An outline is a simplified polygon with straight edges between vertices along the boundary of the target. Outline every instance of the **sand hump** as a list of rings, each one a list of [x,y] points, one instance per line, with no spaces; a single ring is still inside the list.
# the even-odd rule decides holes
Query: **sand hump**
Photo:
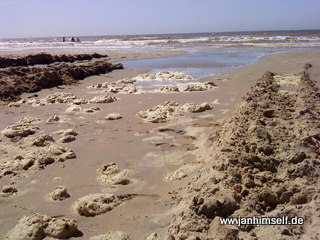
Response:
[[[82,216],[91,217],[105,213],[110,211],[127,200],[131,198],[131,196],[129,195],[121,195],[117,196],[113,194],[103,193],[97,193],[95,194],[90,194],[81,198],[78,199],[72,206],[72,207],[78,214]]]
[[[70,197],[70,194],[68,192],[66,187],[62,186],[57,186],[49,195],[50,198],[55,201],[61,201],[66,199]]]
[[[137,80],[148,81],[189,81],[193,79],[190,75],[186,75],[182,72],[174,71],[161,71],[154,74],[149,74],[147,73],[138,75],[136,78]]]
[[[156,123],[163,123],[177,120],[179,116],[180,116],[184,115],[180,112],[189,112],[193,113],[200,112],[213,109],[211,105],[207,103],[203,103],[199,105],[191,103],[181,104],[183,105],[176,103],[178,102],[171,101],[167,101],[162,104],[156,106],[145,111],[142,111],[138,112],[136,116],[143,119],[147,122]]]
[[[97,181],[103,184],[116,185],[127,185],[131,183],[132,181],[129,177],[131,171],[127,169],[121,169],[114,163],[108,163],[103,165],[96,171],[100,174],[97,178]]]
[[[90,99],[90,103],[108,103],[115,102],[117,99],[114,97],[108,94],[107,95],[99,96],[94,97],[91,101]]]
[[[42,119],[30,117],[25,117],[23,118],[22,118],[15,124],[9,126],[0,132],[3,136],[10,138],[20,138],[27,137],[27,136],[35,134],[39,129],[38,127],[34,125],[42,121],[40,120]]]
[[[130,79],[123,79],[117,81],[101,83],[93,83],[89,88],[101,89],[105,89],[105,91],[112,93],[119,93],[124,94],[129,93],[133,93],[137,92],[138,89],[136,85],[136,80]]]
[[[56,132],[54,132],[62,137],[57,141],[61,143],[66,143],[71,142],[76,140],[76,137],[74,137],[78,135],[78,133],[73,129],[68,129],[64,130],[60,130]]]
[[[145,111],[142,111],[138,112],[136,116],[143,119],[147,122],[158,123],[164,123],[170,121],[176,120],[177,118],[176,116],[179,105],[177,102],[171,101],[167,101],[162,104],[156,106]]]
[[[319,122],[320,100],[318,90],[314,82],[310,80],[308,72],[303,72],[299,79],[275,75],[268,71],[243,98],[238,107],[233,117],[213,130],[208,139],[211,143],[211,147],[207,151],[214,156],[196,175],[190,183],[176,195],[185,196],[179,199],[181,211],[175,215],[168,230],[167,239],[249,239],[252,235],[259,239],[269,239],[271,231],[274,239],[303,239],[303,234],[308,231],[304,239],[316,239],[317,223],[314,219],[319,215],[319,209],[314,201],[319,190],[319,168],[314,167],[314,163],[319,157],[319,134],[316,130]],[[305,221],[304,226],[276,226],[268,225],[257,227],[250,225],[239,226],[221,225],[219,217],[240,217],[262,216],[295,216],[304,217]],[[185,174],[178,172],[167,177],[175,176],[179,177]],[[285,93],[282,90],[284,86],[288,87]]]
[[[96,106],[91,106],[93,107],[87,108],[82,110],[83,113],[95,113],[101,110],[100,108]]]
[[[108,114],[105,118],[107,120],[115,120],[122,119],[123,118],[121,114],[119,113],[112,113]]]
[[[62,218],[62,219],[50,217],[46,215],[42,215],[37,213],[31,215],[25,216],[21,218],[15,227],[9,232],[5,238],[7,240],[41,240],[46,238],[61,239],[68,239],[72,237],[77,236],[80,232],[79,233],[77,222],[73,219],[68,219]]]
[[[166,93],[175,92],[180,92],[179,87],[175,86],[162,86],[156,89],[156,90],[160,92],[168,92]]]
[[[94,237],[90,238],[90,240],[130,240],[130,237],[125,233],[121,231],[109,231],[108,233],[99,235]]]
[[[3,154],[0,163],[0,176],[8,175],[12,174],[14,175],[30,169],[42,169],[48,165],[57,162],[62,162],[76,157],[75,153],[71,149],[59,146],[51,136],[46,134],[35,137],[27,137],[21,140],[20,144],[10,142],[2,144],[0,149],[7,154]]]
[[[25,103],[33,106],[44,106],[50,104],[60,104],[64,103],[77,105],[84,104],[85,104],[89,101],[80,98],[75,95],[71,93],[63,92],[57,92],[55,93],[47,95],[45,98],[40,99],[35,97],[26,99],[22,99],[15,103],[21,104]]]
[[[210,81],[206,81],[208,82],[189,83],[180,87],[179,86],[179,91],[183,92],[198,91],[205,91],[209,89],[214,88],[216,86],[214,82]]]
[[[5,185],[4,187],[3,185],[1,192],[0,191],[0,196],[5,197],[9,197],[14,195],[18,192],[17,188],[12,185]]]
[[[213,88],[216,86],[213,81],[209,81],[205,82],[201,82],[193,83],[183,84],[179,86],[162,86],[156,89],[156,91],[163,92],[168,92],[166,93],[175,92],[184,92],[201,91],[205,91]]]

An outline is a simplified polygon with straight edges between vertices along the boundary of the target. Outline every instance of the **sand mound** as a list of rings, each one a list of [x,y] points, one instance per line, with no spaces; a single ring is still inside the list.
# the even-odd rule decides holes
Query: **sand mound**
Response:
[[[8,233],[5,239],[8,240],[41,240],[46,238],[61,239],[68,239],[77,236],[80,232],[79,233],[77,222],[73,219],[68,219],[62,218],[62,219],[50,217],[46,215],[42,215],[37,213],[31,215],[25,216],[19,220],[18,224]]]
[[[203,103],[199,105],[191,103],[181,104],[183,105],[176,103],[178,102],[171,101],[167,101],[162,104],[156,106],[145,111],[142,111],[138,112],[136,116],[143,119],[147,122],[158,123],[163,123],[177,120],[179,115],[180,116],[184,116],[181,112],[189,112],[193,113],[200,112],[213,109],[211,105],[207,103]]]
[[[181,111],[194,113],[203,112],[207,110],[211,110],[213,107],[209,104],[205,102],[199,105],[191,103],[187,103],[182,105],[180,108]]]
[[[108,233],[99,235],[94,237],[90,238],[90,240],[130,240],[130,238],[126,233],[119,231],[109,231]]]
[[[78,214],[82,216],[91,217],[105,213],[110,211],[127,200],[131,198],[131,196],[129,195],[121,195],[117,196],[113,194],[103,193],[97,193],[95,194],[90,194],[81,198],[78,199],[72,206],[72,207]]]
[[[156,91],[163,92],[168,92],[166,93],[175,92],[180,92],[179,88],[176,86],[162,86],[158,88],[157,87]]]
[[[11,125],[4,129],[0,132],[3,136],[10,138],[14,138],[16,139],[26,137],[34,134],[39,130],[38,126],[33,125],[41,122],[41,119],[32,117],[23,117],[25,118],[21,118],[17,123]]]
[[[203,157],[209,158],[212,153],[212,160],[205,164],[186,187],[177,194],[178,198],[180,212],[175,215],[169,228],[167,239],[247,239],[253,236],[258,239],[270,239],[270,231],[275,239],[298,239],[302,238],[309,239],[315,238],[317,225],[313,223],[319,213],[315,200],[319,190],[319,169],[314,164],[319,157],[320,139],[317,129],[320,107],[319,91],[307,72],[302,73],[300,79],[293,84],[284,83],[283,77],[267,72],[243,99],[233,117],[219,127],[215,128],[208,138],[211,147]],[[263,216],[275,217],[285,216],[292,217],[297,216],[305,218],[304,226],[294,225],[273,226],[269,225],[257,227],[250,225],[237,226],[233,225],[220,225],[219,217],[240,217]],[[288,93],[284,93],[280,90],[284,85],[289,86]]]
[[[138,75],[135,79],[142,81],[189,81],[193,79],[190,75],[186,75],[182,72],[174,71],[161,71],[154,74],[149,74],[147,73]]]
[[[102,83],[93,83],[89,88],[101,89],[105,89],[106,92],[115,93],[127,94],[128,93],[133,93],[137,92],[138,89],[136,85],[136,80],[130,79],[124,79],[116,81]]]
[[[70,194],[68,192],[66,187],[62,186],[57,186],[49,195],[50,198],[55,201],[61,201],[66,199],[70,197]]]
[[[0,196],[5,197],[9,197],[14,195],[18,192],[17,188],[11,185],[5,185],[4,187],[3,185],[1,192],[0,191]]]
[[[180,92],[200,91],[205,91],[209,89],[214,88],[216,86],[214,82],[210,81],[206,81],[208,82],[189,83],[185,85],[180,86],[179,89]]]
[[[2,152],[2,157],[0,161],[0,176],[9,175],[15,175],[24,171],[31,169],[42,169],[48,165],[57,162],[62,162],[76,157],[75,153],[70,149],[59,146],[51,136],[47,134],[45,134],[35,137],[25,137],[21,140],[18,138],[15,142],[9,141],[3,142],[0,147],[0,151]]]
[[[98,96],[94,97],[91,101],[90,99],[90,103],[108,103],[115,102],[117,99],[114,97],[110,95],[104,95],[102,96]]]
[[[142,111],[138,112],[136,116],[143,119],[147,122],[158,123],[164,123],[170,121],[176,120],[177,118],[176,116],[179,105],[177,102],[171,101],[167,101],[162,104],[156,106],[145,111]]]
[[[115,120],[122,119],[123,118],[121,114],[119,113],[112,113],[108,114],[105,118],[107,120]]]
[[[129,177],[131,171],[127,169],[121,169],[114,163],[108,163],[103,165],[96,171],[100,174],[97,178],[97,181],[103,184],[116,185],[127,185],[131,183],[132,181]]]
[[[95,113],[101,110],[100,108],[96,106],[91,106],[93,107],[87,108],[82,110],[83,113]]]
[[[56,134],[61,136],[61,138],[57,141],[60,143],[66,143],[71,142],[76,140],[76,136],[79,134],[73,129],[68,129],[64,130],[61,130],[54,132]]]

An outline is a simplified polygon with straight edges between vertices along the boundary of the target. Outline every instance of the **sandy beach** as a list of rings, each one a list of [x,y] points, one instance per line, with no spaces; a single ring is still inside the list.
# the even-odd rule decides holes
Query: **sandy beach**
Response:
[[[200,79],[199,83],[182,83],[180,87],[144,91],[133,81],[138,75],[148,73],[149,69],[115,69],[110,72],[90,76],[69,85],[61,85],[36,92],[22,94],[14,101],[2,101],[0,108],[0,204],[0,239],[23,239],[23,234],[31,233],[36,237],[29,239],[130,239],[135,240],[180,239],[267,239],[272,234],[274,239],[319,239],[319,213],[320,209],[319,174],[320,138],[319,134],[320,100],[320,51],[307,51],[272,54],[263,57],[256,63],[234,70],[220,73]],[[218,218],[223,217],[280,216],[302,216],[306,222],[301,226],[244,226],[220,225]],[[46,52],[52,55],[93,53],[106,54],[105,60],[115,64],[124,60],[157,58],[182,54],[178,51],[73,51],[53,50]],[[39,53],[35,50],[1,53],[1,57],[23,56]],[[109,234],[109,238],[94,238],[102,234]]]

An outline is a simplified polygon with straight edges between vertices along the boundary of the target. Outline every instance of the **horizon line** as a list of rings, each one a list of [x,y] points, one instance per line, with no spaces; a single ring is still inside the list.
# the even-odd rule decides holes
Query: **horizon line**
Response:
[[[31,37],[33,36],[25,37],[10,37],[0,38],[2,40],[16,39],[20,39],[47,38],[52,38],[73,37],[88,37],[117,36],[133,36],[160,35],[164,35],[185,34],[196,34],[217,33],[234,33],[255,32],[267,32],[288,31],[320,31],[320,27],[315,29],[311,28],[312,29],[289,29],[283,30],[285,29],[273,30],[249,30],[229,31],[218,31],[198,32],[185,32],[165,33],[147,33],[127,34],[113,34],[93,35],[72,35],[66,36],[68,35],[52,36],[43,36]]]

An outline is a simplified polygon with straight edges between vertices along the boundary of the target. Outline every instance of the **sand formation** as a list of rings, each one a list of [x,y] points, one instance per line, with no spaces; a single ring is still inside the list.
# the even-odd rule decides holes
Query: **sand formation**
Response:
[[[90,61],[87,63],[69,63],[58,61],[58,57],[47,54],[38,55],[30,55],[26,57],[26,60],[18,58],[15,60],[8,58],[1,58],[1,62],[5,62],[1,65],[5,68],[0,68],[0,100],[7,101],[17,100],[22,93],[29,92],[29,93],[38,91],[44,88],[49,88],[58,86],[64,84],[73,84],[80,80],[90,76],[102,74],[109,72],[115,69],[121,69],[124,67],[120,64],[112,64],[102,60],[96,61]],[[73,62],[69,59],[82,59],[78,56],[68,56],[69,62]],[[94,54],[89,56],[94,56],[98,57],[103,56]],[[47,64],[45,65],[40,65],[30,66],[36,64]],[[17,62],[21,61],[21,63],[13,63]],[[29,61],[28,59],[35,59]],[[24,61],[26,65],[22,64]],[[35,60],[39,58],[41,60]]]
[[[71,149],[58,145],[52,136],[48,134],[43,134],[35,137],[31,136],[37,132],[39,128],[36,124],[42,121],[40,119],[31,117],[24,117],[15,124],[11,125],[0,132],[3,137],[1,146],[0,147],[2,154],[0,165],[0,177],[7,175],[15,175],[30,169],[42,169],[48,165],[57,162],[62,162],[76,157],[76,154]],[[77,133],[73,130],[66,130],[61,132],[62,138],[58,141],[63,142],[71,141],[69,137],[74,137]]]
[[[25,57],[17,57],[13,58],[9,57],[0,57],[0,68],[14,67],[23,66],[31,66],[39,64],[49,64],[63,62],[67,62],[72,63],[76,61],[78,61],[91,60],[95,58],[99,59],[100,58],[104,58],[109,57],[106,55],[99,54],[97,53],[89,54],[85,54],[63,55],[53,55],[46,53],[38,53],[38,54],[23,56]]]
[[[106,92],[115,93],[127,94],[128,93],[133,93],[137,92],[138,89],[136,85],[136,80],[130,79],[123,79],[121,80],[109,82],[106,82],[102,84],[100,83],[94,83],[90,86],[87,88],[104,89],[105,89]]]
[[[129,177],[131,171],[127,169],[122,169],[118,167],[115,163],[108,163],[103,165],[96,171],[100,174],[97,178],[97,181],[103,184],[116,185],[127,185],[131,183],[132,181]]]
[[[154,74],[150,74],[146,73],[138,75],[136,78],[137,80],[146,81],[191,81],[193,78],[189,75],[184,74],[183,72],[173,71],[161,71]]]
[[[244,97],[233,117],[220,127],[216,127],[207,141],[212,145],[210,152],[212,161],[208,162],[185,188],[178,193],[177,198],[180,211],[174,216],[166,238],[171,240],[180,239],[269,239],[271,231],[274,239],[297,239],[306,234],[306,239],[317,239],[317,226],[316,217],[319,213],[316,203],[319,192],[319,167],[315,167],[319,162],[320,136],[317,130],[319,122],[320,100],[319,91],[309,76],[307,68],[311,65],[307,65],[306,69],[301,76],[279,76],[268,71]],[[305,221],[304,226],[268,226],[258,227],[251,225],[236,226],[232,225],[220,225],[219,217],[239,217],[257,216],[273,216],[304,217]],[[293,78],[295,83],[287,84],[284,78],[288,79]]]
[[[72,206],[73,210],[79,214],[79,215],[89,217],[93,217],[110,211],[119,205],[128,200],[132,198],[132,195],[117,195],[106,193],[96,193],[94,194],[90,194],[81,198],[78,199]]]
[[[70,197],[70,194],[68,192],[66,187],[62,186],[57,186],[49,195],[50,198],[54,201],[62,201]]]
[[[49,238],[52,239],[68,239],[72,237],[76,237],[82,233],[78,230],[78,224],[74,219],[58,218],[50,217],[46,215],[36,213],[31,215],[25,216],[21,218],[15,227],[9,232],[5,238],[7,240],[40,240]]]
[[[203,112],[207,110],[211,110],[212,106],[206,102],[199,105],[191,103],[180,104],[176,102],[172,101],[167,101],[163,103],[151,108],[146,110],[147,111],[142,111],[138,112],[136,116],[140,118],[144,119],[144,121],[154,123],[164,123],[177,120],[179,116],[183,116],[183,112],[189,112],[194,113],[199,112]]]
[[[156,89],[156,91],[169,93],[178,92],[188,92],[201,91],[205,91],[211,89],[212,89],[217,86],[216,85],[213,81],[208,81],[204,82],[199,82],[183,84],[178,86],[162,86]]]

